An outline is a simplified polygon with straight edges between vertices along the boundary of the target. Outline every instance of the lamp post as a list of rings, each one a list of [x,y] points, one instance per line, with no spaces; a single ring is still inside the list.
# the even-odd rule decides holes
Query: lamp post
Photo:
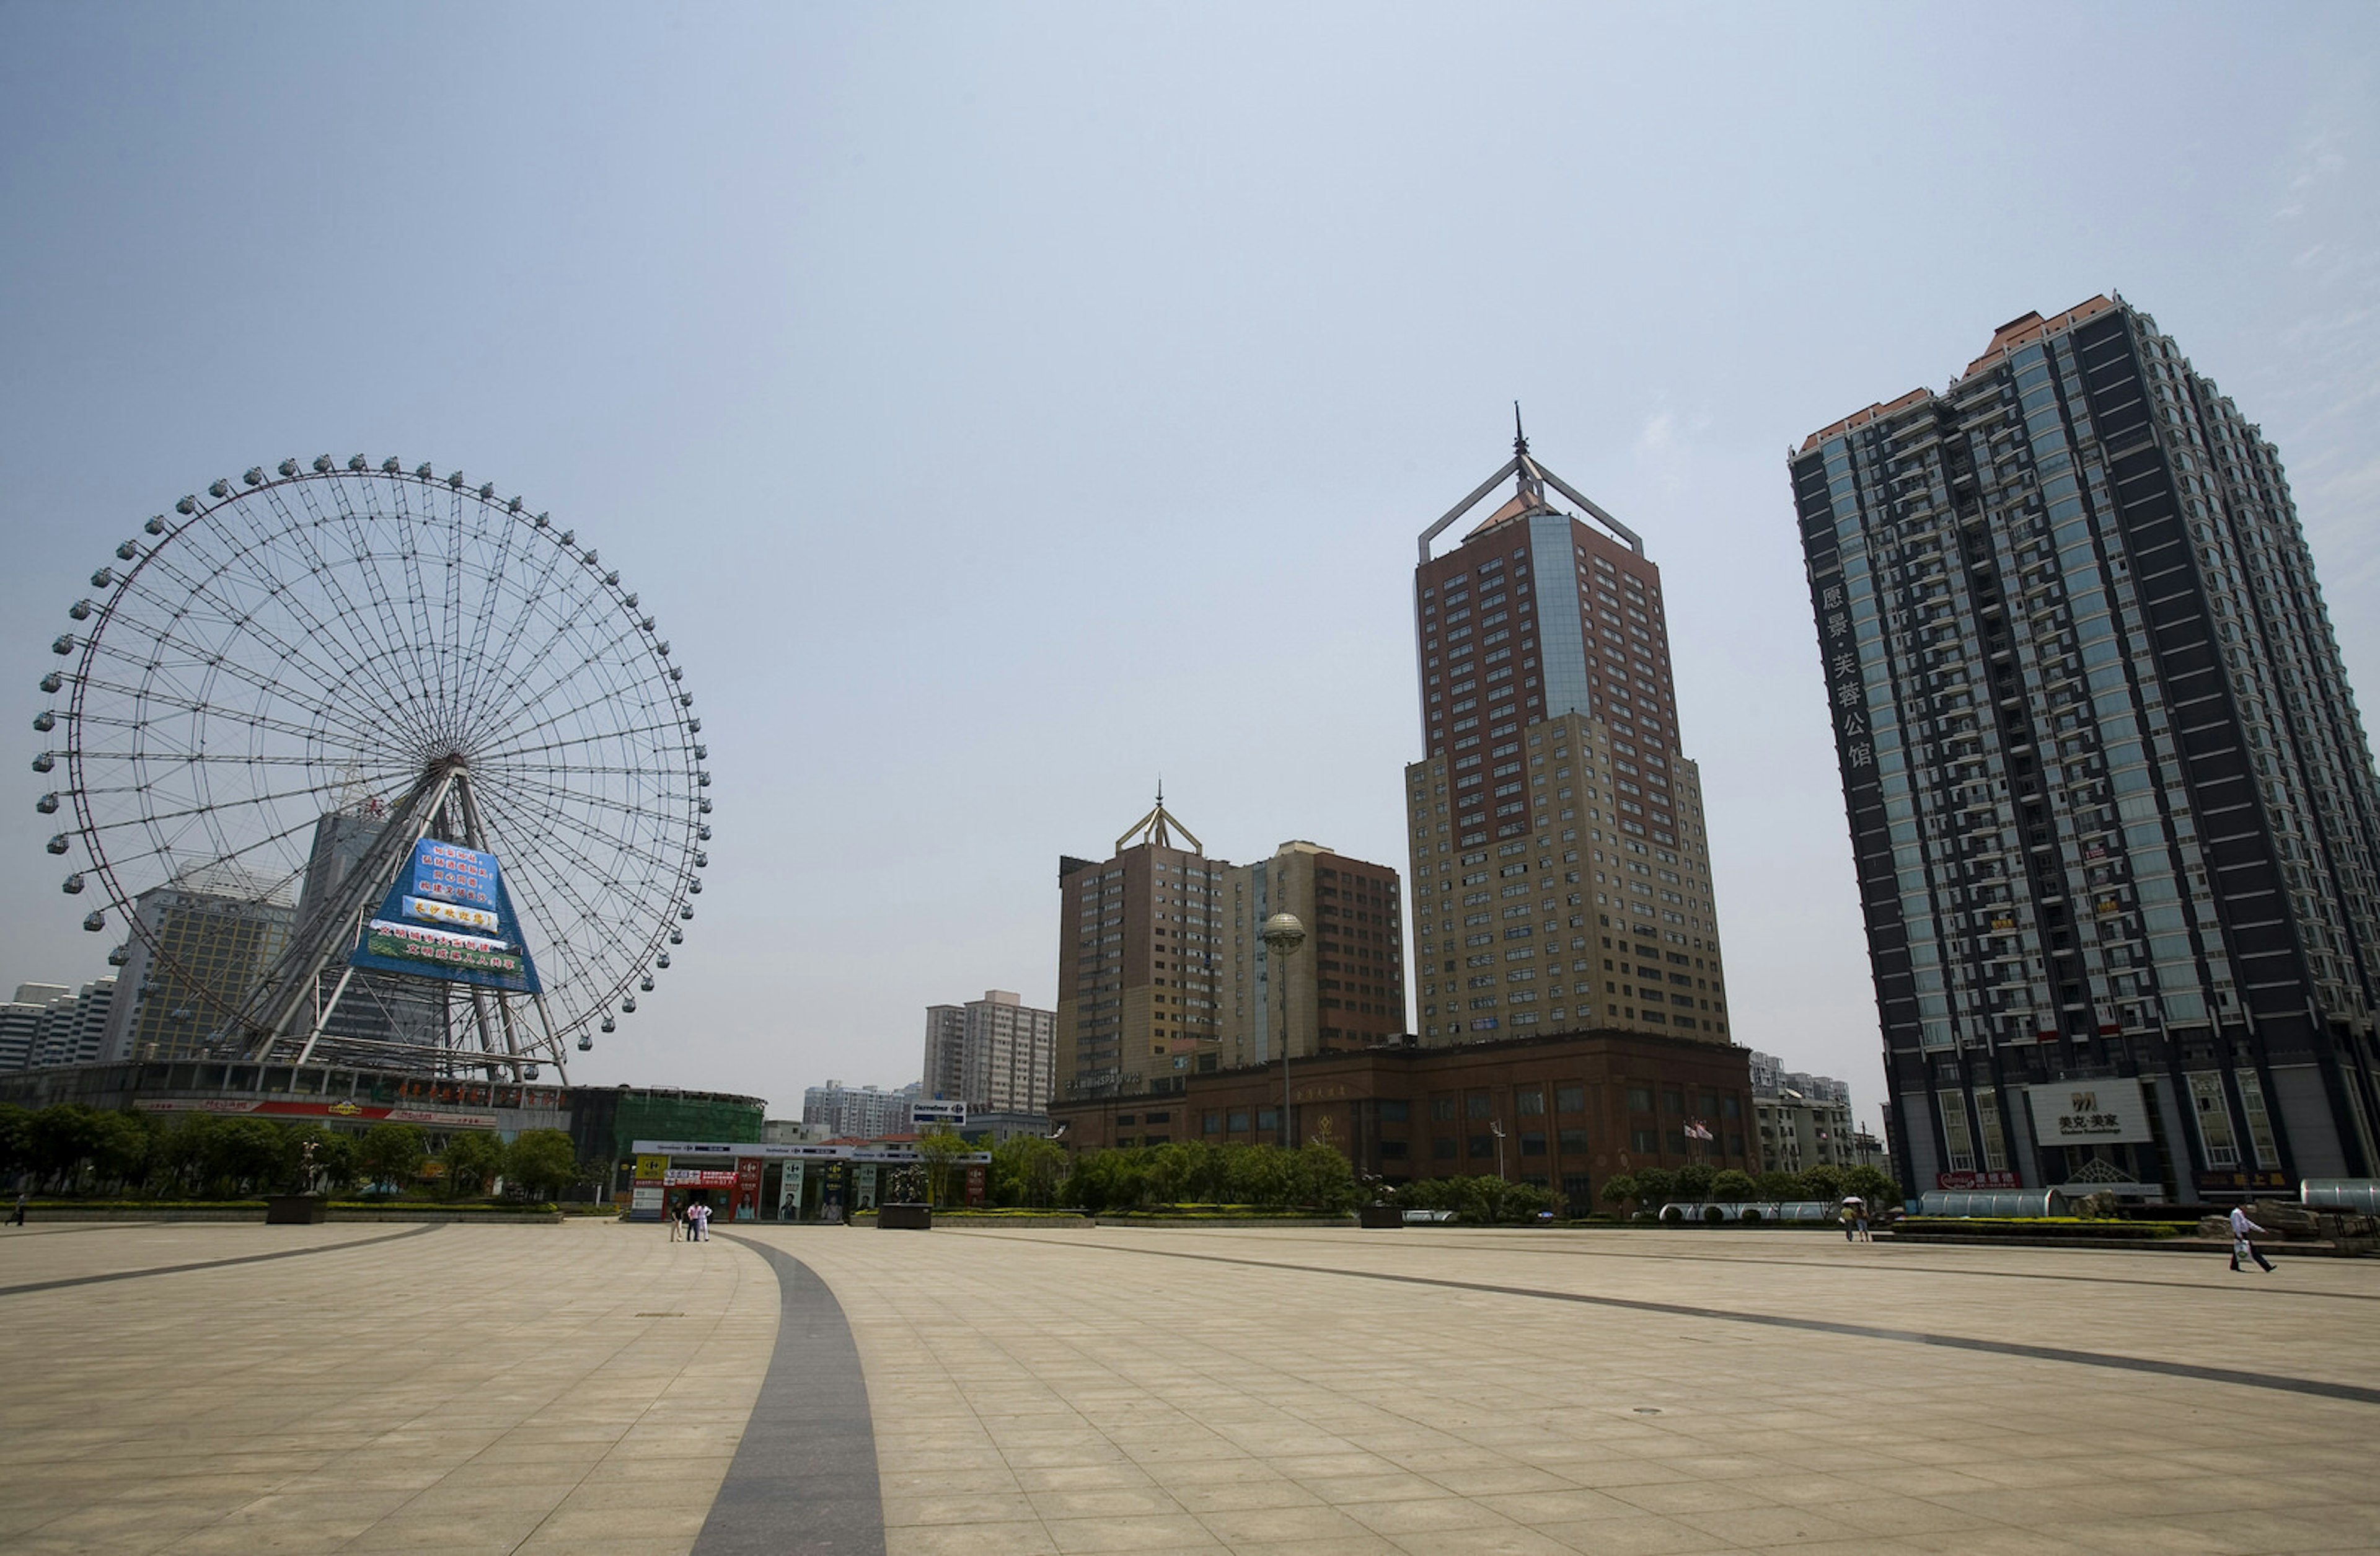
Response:
[[[1272,954],[1269,974],[1277,989],[1280,1015],[1279,1036],[1283,1079],[1283,1099],[1279,1128],[1282,1149],[1293,1149],[1293,1139],[1291,1123],[1288,978],[1287,962],[1300,948],[1307,935],[1305,927],[1296,917],[1284,911],[1268,918],[1259,936]]]

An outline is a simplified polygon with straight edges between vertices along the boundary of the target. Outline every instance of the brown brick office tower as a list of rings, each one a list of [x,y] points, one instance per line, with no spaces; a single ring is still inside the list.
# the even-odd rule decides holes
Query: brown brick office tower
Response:
[[[1421,536],[1414,598],[1425,759],[1407,767],[1418,1037],[1429,1047],[1583,1028],[1641,1031],[1727,1044],[1730,1027],[1697,767],[1682,755],[1659,576],[1635,534],[1538,464],[1517,435],[1512,460]],[[1509,477],[1516,490],[1445,555],[1431,556],[1434,538],[1481,504]],[[1591,516],[1595,524],[1556,506],[1548,489]]]

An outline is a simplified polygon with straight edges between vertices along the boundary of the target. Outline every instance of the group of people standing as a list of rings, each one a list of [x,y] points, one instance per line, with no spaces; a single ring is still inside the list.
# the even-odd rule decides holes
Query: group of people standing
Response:
[[[672,1241],[683,1240],[689,1242],[708,1240],[708,1226],[712,1211],[707,1203],[698,1201],[689,1205],[671,1208],[669,1217]]]

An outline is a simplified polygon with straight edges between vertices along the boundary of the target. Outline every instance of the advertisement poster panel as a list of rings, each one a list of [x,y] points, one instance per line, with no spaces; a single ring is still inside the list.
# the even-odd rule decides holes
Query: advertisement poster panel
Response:
[[[971,1164],[965,1168],[965,1203],[971,1208],[982,1208],[986,1202],[988,1168],[981,1164]]]
[[[784,1222],[799,1221],[802,1207],[805,1163],[797,1160],[787,1161],[783,1166],[777,1220]]]
[[[541,993],[541,986],[493,855],[427,838],[421,840],[377,913],[363,924],[348,959],[352,966],[527,994]]]
[[[632,1177],[630,1220],[642,1222],[659,1221],[663,1217],[668,1160],[665,1156],[639,1155],[636,1158]]]
[[[873,1210],[877,1204],[879,1168],[875,1162],[856,1163],[856,1183],[855,1209],[859,1210]]]
[[[2035,1084],[2027,1088],[2036,1139],[2043,1147],[2147,1142],[2152,1138],[2146,1105],[2140,1080],[2129,1077],[2107,1077],[2098,1079]]]
[[[735,1170],[735,1185],[729,1220],[758,1220],[759,1212],[763,1161],[757,1157],[737,1160]]]

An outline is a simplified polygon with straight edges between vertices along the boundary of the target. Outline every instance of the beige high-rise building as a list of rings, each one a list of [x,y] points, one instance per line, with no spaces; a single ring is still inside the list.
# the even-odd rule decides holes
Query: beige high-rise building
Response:
[[[1217,955],[1226,862],[1206,858],[1201,845],[1163,806],[1161,794],[1155,808],[1118,839],[1114,855],[1102,863],[1065,856],[1059,860],[1062,898],[1061,951],[1055,1029],[1055,1097],[1062,1099],[1168,1089],[1219,1037]],[[1174,844],[1177,831],[1188,847]]]
[[[1047,1111],[1054,1077],[1055,1012],[1024,1006],[1018,993],[992,989],[979,1001],[928,1007],[922,1096],[929,1100],[963,1101],[970,1112],[1038,1113]]]
[[[1366,1047],[1406,1030],[1398,876],[1394,869],[1347,857],[1303,840],[1284,843],[1269,859],[1227,869],[1220,901],[1229,942],[1217,966],[1220,1015],[1214,1065],[1225,1068],[1268,1063],[1279,1056],[1283,1008],[1275,976],[1287,976],[1287,1050],[1292,1057]],[[1295,916],[1307,930],[1305,944],[1278,969],[1259,933],[1268,918],[1285,911]]]
[[[1260,933],[1265,919],[1283,910],[1295,914],[1308,931],[1305,945],[1288,960],[1289,1049],[1293,1056],[1366,1045],[1406,1029],[1396,871],[1305,842],[1287,843],[1270,858],[1240,867],[1214,858],[1159,804],[1118,841],[1116,855],[1105,862],[1061,858],[1062,945],[1056,1033],[1056,1096],[1061,1100],[1172,1090],[1190,1073],[1266,1062],[1279,1054],[1280,994]]]
[[[1552,1030],[1619,1028],[1730,1042],[1719,942],[1697,767],[1681,750],[1659,576],[1636,535],[1536,462],[1517,435],[1513,460],[1422,536],[1415,589],[1425,759],[1406,768],[1419,1036],[1429,1046]],[[1430,541],[1512,476],[1518,490],[1444,556],[1431,556]],[[1555,506],[1548,488],[1591,514],[1601,529]]]

